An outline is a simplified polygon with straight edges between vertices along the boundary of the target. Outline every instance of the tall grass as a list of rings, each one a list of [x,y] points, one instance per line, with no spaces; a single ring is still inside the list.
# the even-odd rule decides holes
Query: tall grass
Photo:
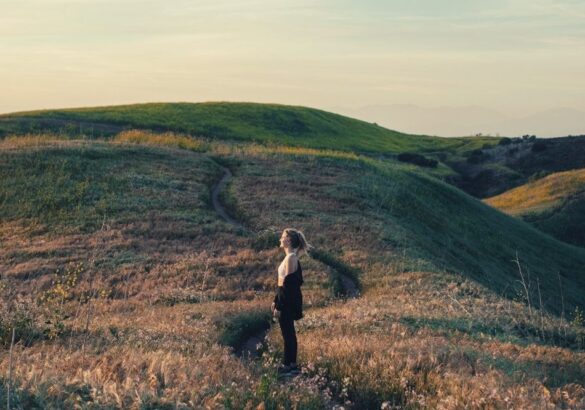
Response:
[[[207,144],[202,141],[186,135],[182,135],[169,132],[161,134],[142,130],[128,130],[120,133],[115,136],[114,141],[117,142],[143,144],[165,146],[175,147],[196,152],[204,152],[208,150]]]
[[[540,408],[553,407],[580,408],[585,405],[584,373],[585,359],[578,342],[583,330],[571,308],[579,304],[583,288],[576,270],[582,265],[582,253],[548,238],[440,182],[393,162],[365,160],[311,152],[252,152],[237,148],[219,153],[212,144],[210,150],[235,168],[232,197],[252,222],[266,231],[254,239],[239,235],[208,209],[205,193],[217,178],[218,167],[203,153],[155,147],[92,143],[91,147],[48,149],[28,162],[63,178],[107,177],[120,207],[108,211],[107,230],[55,235],[55,228],[32,232],[20,227],[21,216],[0,219],[0,261],[11,284],[24,294],[50,289],[50,275],[41,269],[47,265],[60,266],[73,255],[87,261],[95,249],[95,267],[85,272],[72,297],[62,299],[67,331],[44,343],[14,344],[13,392],[15,405],[40,407],[247,408],[330,408],[339,402],[348,408],[473,408],[490,407]],[[282,354],[282,341],[276,325],[269,332],[269,347],[259,362],[245,365],[225,345],[238,346],[248,335],[265,326],[281,250],[276,248],[272,233],[289,226],[299,227],[313,244],[331,251],[303,264],[306,281],[303,292],[311,306],[304,318],[296,323],[303,376],[292,384],[278,384],[274,372],[275,360]],[[351,273],[350,265],[359,268],[363,296],[332,304],[323,290],[327,279],[319,259]],[[28,158],[29,150],[0,152],[5,178],[12,182],[1,185],[4,204],[20,198],[26,209],[33,195],[9,190],[15,180],[32,184],[41,173],[33,166],[18,165],[16,158]],[[517,248],[520,263],[542,294],[531,313],[521,301],[500,297],[519,277],[512,259]],[[105,298],[94,298],[88,323],[89,305],[75,303],[88,289],[107,289]],[[555,312],[554,303],[563,305],[566,316],[561,320],[539,309],[543,305]],[[118,178],[132,181],[127,192],[115,190]],[[555,268],[563,268],[561,279],[563,293],[559,295],[559,276],[545,278]],[[7,374],[9,359],[1,355],[0,373]],[[52,213],[40,210],[35,215],[45,222]],[[92,209],[82,196],[80,211]]]

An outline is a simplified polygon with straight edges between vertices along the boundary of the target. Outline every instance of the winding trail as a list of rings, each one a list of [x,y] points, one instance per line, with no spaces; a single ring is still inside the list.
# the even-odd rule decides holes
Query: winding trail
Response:
[[[224,189],[233,175],[229,169],[216,163],[219,167],[220,166],[224,173],[221,179],[215,185],[212,190],[212,204],[217,213],[227,222],[240,228],[245,228],[241,223],[228,214],[228,213],[219,200],[219,196],[220,192]]]
[[[226,187],[233,175],[229,169],[214,161],[223,171],[224,173],[220,180],[212,187],[212,204],[217,213],[227,222],[241,229],[248,230],[242,223],[230,215],[220,201],[219,196],[222,190]],[[268,328],[257,333],[249,337],[239,348],[235,350],[235,354],[242,359],[256,359],[261,351],[265,338],[270,329]],[[328,266],[330,276],[336,275],[341,282],[342,290],[341,292],[345,298],[355,298],[359,297],[360,293],[358,285],[354,279],[338,271],[332,266],[321,260],[318,261]]]

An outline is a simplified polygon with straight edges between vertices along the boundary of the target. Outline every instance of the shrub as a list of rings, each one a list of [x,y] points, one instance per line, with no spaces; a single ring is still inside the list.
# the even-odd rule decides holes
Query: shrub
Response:
[[[422,155],[414,153],[402,153],[398,155],[398,160],[402,162],[406,162],[410,163],[424,167],[436,168],[438,164],[438,160],[426,158]]]
[[[27,300],[20,296],[4,281],[0,281],[0,348],[8,348],[12,342],[12,333],[14,328],[15,336],[15,342],[22,342],[27,345],[37,338],[42,338],[42,331],[39,330],[35,319],[39,315],[35,310],[35,306],[31,300]]]
[[[51,287],[42,293],[38,299],[38,303],[42,309],[46,327],[43,331],[51,340],[63,334],[65,330],[65,321],[68,316],[65,307],[65,302],[72,300],[77,286],[79,277],[85,270],[83,263],[78,263],[70,262],[62,273],[57,269],[57,278],[52,282]]]
[[[355,286],[358,291],[360,291],[359,271],[354,268],[337,259],[331,253],[318,249],[313,249],[310,254],[312,258],[316,259],[334,269],[330,277],[331,290],[334,296],[343,296],[350,290],[345,288],[341,276],[348,278]]]
[[[547,144],[541,141],[537,141],[532,145],[531,150],[533,152],[541,152],[546,150],[547,148]]]
[[[471,152],[469,156],[468,155],[467,162],[469,163],[476,164],[482,162],[488,156],[481,150],[483,149],[477,149],[472,151]]]
[[[543,178],[548,175],[548,172],[545,170],[541,170],[531,175],[528,179],[529,182],[533,182],[539,179]]]
[[[255,251],[259,251],[273,248],[277,248],[279,245],[279,233],[269,230],[264,230],[257,234],[253,239],[251,246]]]
[[[239,350],[248,338],[270,328],[271,313],[267,310],[265,311],[252,311],[240,313],[227,318],[225,322],[219,325],[224,328],[220,336],[220,343],[224,345],[233,347],[235,350]]]
[[[11,345],[12,337],[12,330],[15,329],[15,343],[21,341],[26,345],[30,344],[34,340],[42,337],[42,333],[37,329],[32,312],[24,306],[22,305],[11,311],[2,313],[2,317],[0,317],[0,344],[3,348],[7,348]]]

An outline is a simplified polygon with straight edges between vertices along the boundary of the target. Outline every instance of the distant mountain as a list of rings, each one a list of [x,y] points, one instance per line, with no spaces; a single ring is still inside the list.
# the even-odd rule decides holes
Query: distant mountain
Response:
[[[585,112],[569,108],[551,109],[523,117],[514,117],[499,111],[479,106],[445,107],[447,106],[430,108],[404,104],[393,104],[389,105],[371,105],[355,108],[337,107],[333,110],[338,112],[368,121],[376,122],[383,126],[390,126],[403,132],[445,136],[466,136],[480,134],[487,135],[519,136],[526,134],[536,135],[540,137],[553,137],[585,134]]]

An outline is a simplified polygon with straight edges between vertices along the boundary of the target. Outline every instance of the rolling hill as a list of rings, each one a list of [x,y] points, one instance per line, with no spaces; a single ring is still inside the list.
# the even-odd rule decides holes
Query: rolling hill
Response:
[[[427,151],[435,151],[451,147],[458,147],[469,143],[469,139],[449,139],[429,136],[404,134],[367,122],[320,110],[305,107],[270,104],[215,102],[203,103],[155,103],[70,109],[34,111],[0,115],[0,136],[13,132],[49,131],[76,134],[111,135],[125,128],[138,128],[159,131],[172,131],[213,138],[283,144],[306,147],[378,153],[389,153]]]
[[[519,217],[545,232],[563,241],[579,246],[585,246],[585,169],[554,173],[485,200],[486,203],[511,215]]]

